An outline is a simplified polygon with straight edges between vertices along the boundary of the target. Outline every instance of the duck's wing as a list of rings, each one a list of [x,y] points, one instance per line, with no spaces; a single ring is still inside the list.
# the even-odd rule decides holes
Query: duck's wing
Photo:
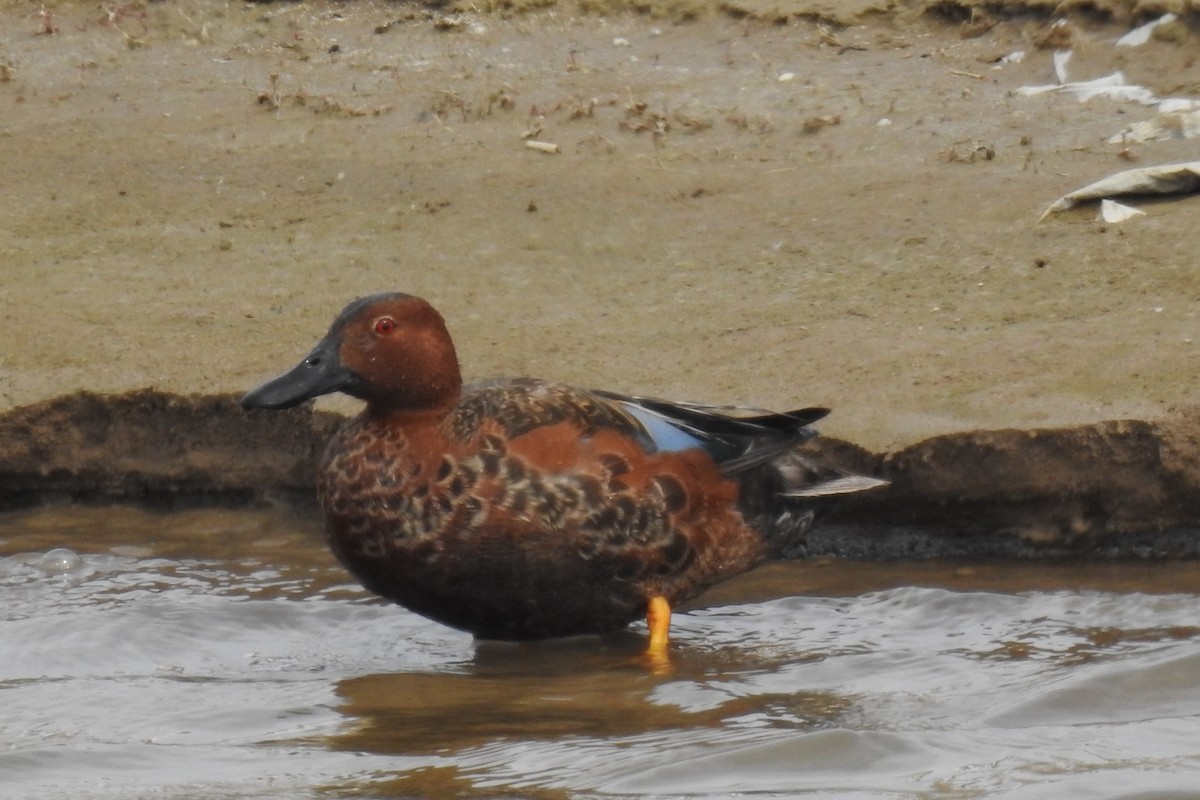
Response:
[[[816,434],[809,424],[824,417],[829,411],[823,408],[808,408],[782,413],[774,413],[754,408],[679,402],[593,390],[592,394],[605,399],[633,418],[642,429],[642,433],[657,450],[679,450],[698,447],[708,452],[727,475],[737,474],[778,458]]]
[[[784,412],[771,412],[757,408],[677,402],[600,390],[588,390],[529,379],[502,379],[468,386],[452,424],[465,439],[485,420],[501,425],[507,438],[514,438],[540,427],[568,421],[580,426],[582,431],[615,430],[635,440],[646,452],[675,452],[696,449],[704,450],[727,476],[739,476],[769,463],[779,477],[778,494],[795,497],[810,497],[856,492],[885,483],[825,465],[801,455],[795,448],[817,434],[809,425],[829,414],[829,409],[813,407]]]
[[[637,420],[646,436],[659,450],[674,450],[698,447],[710,453],[725,474],[738,475],[769,463],[779,478],[778,494],[798,498],[849,494],[886,485],[887,481],[852,473],[807,457],[797,450],[799,445],[818,435],[809,425],[829,414],[828,408],[812,407],[785,412],[772,412],[755,408],[678,402],[593,390],[593,394],[606,399]]]

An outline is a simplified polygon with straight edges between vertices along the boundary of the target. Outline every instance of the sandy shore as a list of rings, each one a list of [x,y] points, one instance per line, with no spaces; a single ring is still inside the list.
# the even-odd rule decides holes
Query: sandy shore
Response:
[[[7,336],[0,363],[0,410],[84,388],[108,393],[146,387],[184,394],[238,392],[285,368],[308,349],[348,298],[388,288],[423,294],[440,306],[457,338],[468,379],[519,373],[637,393],[778,408],[819,404],[836,409],[823,430],[879,449],[950,431],[1156,417],[1189,400],[1198,365],[1195,199],[1142,203],[1148,215],[1118,226],[1097,223],[1093,206],[1035,224],[1044,206],[1066,191],[1128,166],[1194,159],[1195,143],[1181,139],[1125,146],[1105,140],[1154,110],[1131,102],[1015,95],[1015,88],[1054,82],[1050,48],[1071,40],[1071,78],[1094,78],[1117,70],[1160,95],[1200,95],[1194,36],[1180,23],[1138,49],[1113,45],[1135,20],[1119,6],[1113,20],[1072,19],[1061,32],[1037,9],[1008,20],[878,9],[878,4],[835,4],[844,27],[787,11],[745,17],[700,6],[637,14],[556,6],[530,13],[454,14],[383,2],[275,4],[187,0],[96,9],[93,4],[5,2],[0,9],[0,157],[5,174],[0,220]],[[555,154],[527,147],[529,139],[554,144]],[[1023,62],[998,61],[1021,49]]]

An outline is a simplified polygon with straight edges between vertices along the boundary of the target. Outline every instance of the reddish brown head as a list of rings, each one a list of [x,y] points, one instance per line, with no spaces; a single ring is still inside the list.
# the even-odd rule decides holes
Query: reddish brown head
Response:
[[[287,373],[249,392],[240,402],[244,408],[288,408],[316,396],[339,391],[366,401],[371,411],[424,411],[448,408],[458,401],[461,388],[461,376],[454,347],[441,315],[423,299],[402,293],[385,293],[355,300],[340,313],[325,337],[300,364]]]

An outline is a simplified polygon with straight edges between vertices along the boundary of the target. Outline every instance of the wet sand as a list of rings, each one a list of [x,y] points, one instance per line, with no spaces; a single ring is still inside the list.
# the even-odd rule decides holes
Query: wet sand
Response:
[[[1097,224],[1093,206],[1035,224],[1044,206],[1063,193],[1124,167],[1193,158],[1194,144],[1179,139],[1125,147],[1105,140],[1151,111],[1130,102],[1013,96],[1019,86],[1052,82],[1053,18],[1032,7],[969,21],[969,3],[879,11],[879,3],[778,7],[679,5],[638,14],[557,5],[526,13],[463,14],[383,2],[272,4],[188,1],[101,9],[80,2],[0,7],[3,192],[0,221],[8,336],[0,369],[0,406],[9,409],[82,389],[112,394],[146,387],[182,394],[239,392],[294,362],[348,298],[388,288],[427,295],[449,318],[469,380],[517,373],[643,394],[780,408],[820,404],[836,409],[822,430],[874,449],[895,448],[934,434],[981,428],[1071,425],[1115,418],[1157,419],[1190,400],[1197,355],[1194,199],[1146,203],[1147,216],[1122,225]],[[1135,21],[1130,6],[1117,4],[1071,20],[1072,78],[1098,77],[1118,68],[1161,95],[1200,95],[1194,38],[1182,23],[1142,48],[1114,48],[1114,39]],[[558,145],[553,155],[528,148],[530,138]],[[1017,49],[1028,53],[1021,63],[996,63]]]

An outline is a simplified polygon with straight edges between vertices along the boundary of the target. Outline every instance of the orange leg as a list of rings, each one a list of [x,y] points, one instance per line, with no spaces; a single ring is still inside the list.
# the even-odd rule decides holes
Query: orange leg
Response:
[[[653,657],[665,657],[667,653],[671,611],[670,606],[666,598],[660,595],[651,598],[648,604],[646,617],[649,630],[649,638],[647,650],[647,654]]]

